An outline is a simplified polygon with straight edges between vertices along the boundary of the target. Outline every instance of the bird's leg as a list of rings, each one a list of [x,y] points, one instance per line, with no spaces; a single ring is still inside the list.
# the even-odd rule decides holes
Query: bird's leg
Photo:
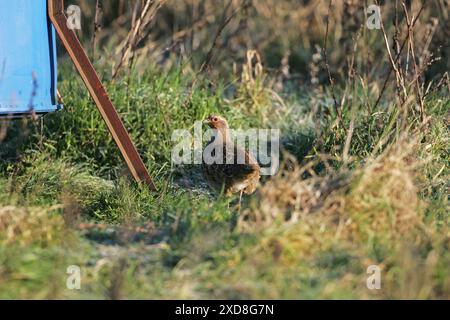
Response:
[[[238,207],[238,214],[240,214],[241,207],[241,203],[243,191],[242,189],[240,192]]]

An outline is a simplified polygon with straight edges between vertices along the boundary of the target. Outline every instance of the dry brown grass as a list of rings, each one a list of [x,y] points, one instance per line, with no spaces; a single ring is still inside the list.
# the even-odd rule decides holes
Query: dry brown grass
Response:
[[[45,207],[25,207],[7,206],[0,208],[0,244],[7,245],[14,243],[24,246],[32,244],[39,244],[44,247],[53,242],[61,239],[64,235],[65,224],[63,217],[55,212],[61,208],[61,206]]]
[[[262,63],[277,73],[283,66],[283,60],[288,59],[293,77],[303,79],[308,72],[307,67],[317,45],[322,46],[325,33],[328,13],[330,35],[327,46],[332,74],[342,80],[352,73],[352,69],[363,66],[358,72],[367,83],[385,74],[384,65],[387,61],[380,33],[364,28],[367,14],[365,4],[360,1],[333,1],[329,14],[328,1],[315,0],[299,1],[257,0],[240,11],[243,1],[233,0],[228,1],[194,0],[173,1],[112,1],[104,2],[102,7],[103,17],[100,31],[95,25],[95,4],[86,0],[77,0],[82,9],[84,25],[83,32],[84,40],[91,42],[93,35],[100,48],[108,48],[100,62],[107,63],[114,60],[116,65],[127,64],[132,60],[139,69],[149,64],[158,64],[167,69],[181,64],[185,72],[197,73],[207,58],[209,67],[207,71],[209,80],[227,77],[234,62],[245,64],[247,50],[255,50],[261,55]],[[428,62],[438,57],[437,50],[447,55],[449,50],[440,46],[448,34],[449,19],[447,2],[439,0],[428,2],[421,13],[421,17],[414,27],[414,58],[408,44],[400,57],[404,62],[408,59],[410,68],[405,75],[410,81],[414,79],[416,66],[419,71],[427,66]],[[385,2],[382,9],[386,31],[395,33],[396,46],[401,45],[409,32],[401,3]],[[138,26],[139,17],[146,14],[146,8],[150,2],[159,10],[145,19],[145,24],[131,45],[126,45],[130,36]],[[410,20],[418,14],[422,1],[413,1],[411,5],[406,7]],[[218,39],[213,39],[222,20],[228,22]],[[381,90],[383,83],[381,79],[372,90]],[[448,62],[436,61],[443,67],[448,67]],[[355,46],[359,54],[351,59]],[[390,24],[395,18],[398,23],[396,27]],[[397,47],[392,53],[397,54]],[[396,10],[397,17],[392,16]],[[338,47],[342,49],[330,50]]]
[[[416,184],[420,170],[421,162],[414,157],[414,151],[418,146],[416,138],[411,141],[403,140],[389,148],[380,155],[371,159],[350,173],[346,168],[328,175],[304,178],[304,173],[310,169],[297,166],[291,171],[286,170],[262,186],[252,207],[245,211],[239,222],[242,232],[261,231],[265,232],[282,229],[291,230],[285,232],[292,233],[296,238],[285,237],[305,249],[309,247],[317,249],[316,245],[323,242],[344,241],[365,243],[374,237],[379,237],[391,243],[426,236],[427,232],[422,222],[424,206],[419,198]]]
[[[344,211],[349,213],[347,223],[351,225],[350,230],[355,231],[357,237],[362,235],[364,240],[371,235],[380,235],[387,236],[392,240],[401,240],[409,237],[412,230],[420,227],[421,216],[423,209],[420,202],[416,185],[418,172],[418,168],[421,164],[414,156],[414,150],[417,146],[417,141],[402,143],[392,146],[381,155],[366,165],[361,171],[356,173],[360,176],[346,199]]]
[[[64,274],[67,263],[55,268],[64,246],[49,244],[66,236],[70,225],[87,248],[66,250],[70,261],[87,267],[86,297],[230,298],[447,298],[450,291],[448,272],[450,239],[447,195],[444,190],[448,180],[448,126],[441,121],[449,103],[442,102],[444,95],[433,96],[449,83],[442,74],[448,66],[444,48],[437,50],[446,40],[449,18],[444,1],[430,2],[420,11],[422,1],[414,1],[411,7],[399,7],[394,15],[394,1],[383,4],[383,31],[365,29],[364,2],[351,0],[331,1],[315,0],[294,1],[258,0],[248,7],[238,0],[130,1],[103,1],[103,18],[96,21],[93,45],[97,47],[95,64],[107,79],[112,66],[136,67],[128,76],[113,82],[110,89],[131,129],[136,130],[135,139],[165,187],[158,198],[127,183],[117,183],[114,147],[103,145],[98,124],[71,81],[66,88],[68,112],[60,113],[57,123],[71,123],[70,127],[48,126],[48,150],[42,145],[29,147],[17,170],[5,169],[4,207],[0,208],[0,244],[6,244],[0,254],[0,286],[6,287],[7,297],[24,297],[22,285],[16,279],[30,279],[37,268],[46,272],[34,278],[47,283],[55,269]],[[298,163],[286,155],[288,165],[276,176],[266,179],[256,194],[245,202],[241,216],[222,198],[213,199],[171,183],[167,138],[172,130],[213,111],[223,112],[239,125],[281,127],[284,147],[296,155]],[[382,270],[382,290],[373,293],[365,285],[367,265],[377,264]],[[94,27],[94,2],[81,0],[84,24]],[[314,142],[303,143],[303,124],[311,119]],[[90,42],[89,28],[84,28],[83,41]],[[33,294],[46,286],[37,281]],[[29,268],[12,274],[17,265]],[[32,255],[36,264],[22,263]],[[113,246],[95,242],[105,240]],[[92,171],[84,170],[87,162]],[[16,199],[6,199],[8,193]],[[4,135],[0,129],[0,143]],[[108,181],[94,176],[108,177]]]
[[[372,157],[351,172],[344,168],[331,174],[305,177],[304,173],[311,170],[307,167],[296,166],[291,170],[284,169],[278,176],[262,186],[256,198],[238,222],[242,234],[259,234],[258,241],[243,254],[235,254],[236,265],[249,264],[258,272],[232,275],[228,282],[244,290],[252,290],[251,283],[240,283],[234,276],[254,279],[265,276],[270,269],[272,280],[286,277],[295,280],[289,290],[301,295],[305,286],[301,279],[321,279],[319,275],[322,267],[327,268],[333,267],[338,276],[327,275],[323,280],[325,284],[313,297],[329,298],[338,297],[340,292],[352,292],[360,298],[415,299],[443,298],[443,292],[448,292],[450,281],[436,281],[442,274],[442,266],[449,262],[442,250],[450,243],[450,235],[447,227],[441,228],[426,222],[425,215],[427,205],[420,196],[424,174],[424,167],[430,160],[417,157],[422,146],[415,134],[402,136],[382,153]],[[374,264],[382,269],[382,290],[375,291],[366,290],[366,267]],[[275,297],[284,293],[271,291]]]

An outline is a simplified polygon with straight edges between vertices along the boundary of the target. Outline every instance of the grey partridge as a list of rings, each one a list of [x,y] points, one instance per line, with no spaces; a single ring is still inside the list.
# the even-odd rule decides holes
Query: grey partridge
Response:
[[[204,153],[203,170],[204,176],[210,186],[213,189],[219,192],[223,191],[226,196],[230,196],[232,193],[249,194],[253,193],[256,189],[260,176],[260,167],[254,157],[245,150],[245,146],[241,147],[234,144],[230,133],[228,124],[225,118],[215,115],[211,115],[204,122],[217,131],[216,137],[212,139],[208,145],[209,149],[219,150],[222,148],[222,162],[208,164],[205,160],[205,155]],[[237,160],[241,159],[240,164]]]

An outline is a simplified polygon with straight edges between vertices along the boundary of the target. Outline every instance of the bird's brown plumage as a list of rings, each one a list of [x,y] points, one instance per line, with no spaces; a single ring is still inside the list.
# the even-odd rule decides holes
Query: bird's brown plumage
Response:
[[[223,159],[222,163],[217,163],[207,164],[204,160],[203,165],[203,173],[209,185],[214,189],[219,192],[223,190],[225,195],[230,195],[233,193],[241,193],[250,194],[254,192],[260,178],[260,168],[257,162],[252,155],[248,153],[245,149],[235,145],[232,140],[230,134],[227,121],[222,117],[213,115],[207,118],[206,123],[212,128],[218,130],[218,136],[209,143],[210,146],[218,150],[222,149],[222,155]],[[238,159],[244,159],[244,163],[238,163]]]

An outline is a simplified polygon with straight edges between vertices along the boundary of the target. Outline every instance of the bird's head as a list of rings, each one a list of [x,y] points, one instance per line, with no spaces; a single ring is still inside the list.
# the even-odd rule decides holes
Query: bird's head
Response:
[[[228,124],[225,118],[222,117],[217,115],[211,115],[203,122],[205,123],[210,127],[214,129],[220,130],[224,130],[228,129]]]

